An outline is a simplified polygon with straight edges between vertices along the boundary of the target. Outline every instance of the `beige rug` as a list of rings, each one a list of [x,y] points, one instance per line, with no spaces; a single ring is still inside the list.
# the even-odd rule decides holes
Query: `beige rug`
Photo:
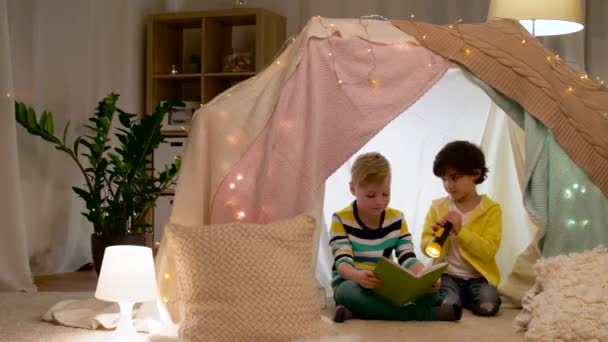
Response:
[[[441,322],[396,322],[352,320],[342,324],[334,324],[344,336],[330,341],[352,341],[356,342],[371,341],[438,341],[442,342],[463,341],[490,341],[494,342],[509,341],[523,341],[523,334],[513,333],[512,324],[513,320],[519,310],[509,309],[501,309],[498,316],[493,318],[486,318],[474,316],[466,310],[461,321],[457,323]],[[80,293],[76,292],[66,293],[51,292],[29,293],[0,292],[0,307],[3,311],[0,317],[0,342],[45,341],[54,342],[107,341],[111,331],[94,331],[55,325],[41,321],[40,317],[56,302],[67,299],[73,299],[92,298],[92,293]],[[332,310],[328,309],[323,311],[323,315],[328,321],[332,314]]]
[[[9,292],[0,292],[0,307],[3,311],[0,317],[0,341],[5,342],[47,341],[52,342],[77,342],[85,341],[90,342],[107,341],[111,331],[94,331],[55,325],[41,321],[41,316],[56,302],[66,299],[73,299],[92,298],[92,292],[72,292],[68,293],[50,292],[29,293]]]
[[[512,327],[513,321],[519,310],[501,308],[497,316],[489,318],[476,316],[465,310],[462,319],[458,322],[402,322],[353,320],[340,324],[335,324],[340,332],[351,337],[348,341],[414,341],[418,342],[435,341],[443,342],[466,341],[489,341],[493,342],[514,341],[524,341],[523,334],[515,333]],[[328,309],[323,311],[323,316],[329,320],[332,316],[333,310]]]

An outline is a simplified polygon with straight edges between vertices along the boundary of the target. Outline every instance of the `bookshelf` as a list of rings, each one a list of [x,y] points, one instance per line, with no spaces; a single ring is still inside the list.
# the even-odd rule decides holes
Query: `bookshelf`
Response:
[[[285,41],[286,18],[282,16],[261,8],[236,9],[158,14],[149,16],[147,23],[146,68],[146,89],[145,94],[146,112],[152,112],[161,101],[174,100],[199,102],[204,105],[220,93],[241,81],[253,76],[270,64]],[[251,65],[245,70],[235,72],[224,70],[223,63],[227,54],[234,51],[241,52],[236,44],[245,41],[238,36],[238,31],[245,32],[246,50],[250,57]],[[187,130],[170,130],[165,133],[171,136],[187,135]]]

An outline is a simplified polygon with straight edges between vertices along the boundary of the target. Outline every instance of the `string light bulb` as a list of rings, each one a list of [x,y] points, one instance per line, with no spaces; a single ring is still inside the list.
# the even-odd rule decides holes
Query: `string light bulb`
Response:
[[[11,94],[10,93],[6,93],[6,95],[9,99],[11,96]]]
[[[168,303],[168,301],[169,301],[167,297],[163,297],[162,300],[164,303]]]
[[[234,145],[238,143],[238,137],[234,135],[227,135],[226,137],[226,141],[231,144]]]
[[[328,53],[329,56],[333,56],[333,53],[331,52]]]
[[[338,84],[342,84],[343,82],[340,78],[338,81]]]
[[[380,86],[380,82],[379,81],[375,79],[371,79],[370,82],[371,86],[374,88],[378,88]]]
[[[465,54],[465,55],[469,56],[467,55],[471,55],[472,52],[470,48],[469,50],[468,48],[464,50]]]
[[[229,186],[230,189],[235,189],[236,185],[235,183],[230,183]]]
[[[521,43],[524,44],[526,43],[526,39],[522,39]]]
[[[411,14],[410,17],[410,18],[414,19],[412,18],[415,18],[415,14]]]
[[[237,219],[242,220],[244,218],[245,218],[246,215],[244,211],[241,211],[237,212]]]
[[[583,75],[579,78],[582,80],[588,80],[589,78],[587,74]]]
[[[369,48],[368,47],[367,52],[371,53],[373,51],[371,50],[373,49]]]
[[[165,273],[164,276],[165,279],[169,279],[170,278],[170,274],[169,273]]]
[[[571,86],[569,86],[566,91],[566,92],[570,94],[574,93],[574,88]]]
[[[423,40],[426,40],[427,38],[426,34],[425,36],[424,34],[422,37]]]
[[[239,173],[239,174],[236,175],[236,179],[239,181],[243,179],[243,175]]]

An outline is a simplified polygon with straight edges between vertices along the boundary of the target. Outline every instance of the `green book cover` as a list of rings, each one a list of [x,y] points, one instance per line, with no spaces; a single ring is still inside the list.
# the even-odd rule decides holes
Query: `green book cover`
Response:
[[[395,305],[402,306],[427,293],[427,291],[441,276],[447,267],[447,263],[439,263],[426,268],[424,271],[417,275],[413,272],[393,262],[386,258],[380,258],[374,271],[377,278],[382,280],[382,284],[373,289],[374,292],[388,299]]]

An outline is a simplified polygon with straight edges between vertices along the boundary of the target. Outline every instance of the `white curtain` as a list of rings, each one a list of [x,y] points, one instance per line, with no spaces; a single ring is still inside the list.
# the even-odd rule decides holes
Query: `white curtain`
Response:
[[[447,143],[454,140],[467,140],[479,144],[485,152],[487,164],[490,170],[487,180],[478,187],[479,193],[486,193],[501,205],[503,212],[503,237],[497,260],[504,281],[510,271],[517,256],[529,244],[531,230],[523,204],[517,166],[523,164],[514,150],[516,146],[510,130],[520,130],[503,111],[499,109],[481,89],[466,78],[461,68],[453,68],[428,92],[414,105],[388,125],[327,180],[324,208],[325,222],[331,222],[332,213],[343,208],[353,200],[348,188],[350,177],[350,167],[358,154],[371,151],[379,151],[387,157],[392,167],[391,207],[403,211],[414,240],[417,255],[425,264],[431,261],[420,252],[419,246],[425,217],[432,199],[446,196],[441,180],[432,174],[432,166],[435,155]],[[331,267],[331,252],[327,244],[327,230],[324,230],[325,237],[321,238],[317,271],[317,277],[323,286],[328,287]]]
[[[16,127],[11,109],[13,100],[24,101],[40,112],[45,108],[54,114],[55,128],[60,134],[66,122],[71,121],[70,137],[85,133],[81,127],[93,113],[98,101],[111,92],[120,93],[119,107],[131,112],[141,113],[143,109],[145,22],[145,15],[162,11],[162,1],[136,0],[52,0],[2,0],[2,19],[2,38],[0,69],[12,74],[13,86],[11,101],[3,99],[1,111],[3,123],[0,127],[2,139],[9,139],[1,147],[10,167],[1,169],[0,178],[11,183],[2,201],[12,201],[12,206],[3,205],[2,209],[8,211],[3,216],[4,232],[10,232],[1,240],[11,245],[11,249],[2,248],[2,252],[11,254],[2,257],[2,261],[11,260],[7,265],[1,264],[0,275],[15,278],[9,283],[0,282],[0,289],[17,289],[32,288],[29,275],[72,271],[90,261],[90,236],[93,227],[80,213],[83,209],[83,201],[75,196],[70,187],[82,185],[84,180],[68,157],[37,137],[32,136],[21,127]],[[21,280],[25,274],[28,281]]]
[[[0,239],[0,290],[25,290],[30,291],[35,289],[30,273],[30,268],[28,262],[28,249],[22,212],[22,199],[17,180],[19,176],[19,169],[17,151],[16,125],[14,120],[13,99],[13,88],[12,84],[10,46],[8,27],[7,0],[0,0],[0,148],[3,166],[0,170],[0,187],[4,193],[0,198],[0,210],[2,239]]]

